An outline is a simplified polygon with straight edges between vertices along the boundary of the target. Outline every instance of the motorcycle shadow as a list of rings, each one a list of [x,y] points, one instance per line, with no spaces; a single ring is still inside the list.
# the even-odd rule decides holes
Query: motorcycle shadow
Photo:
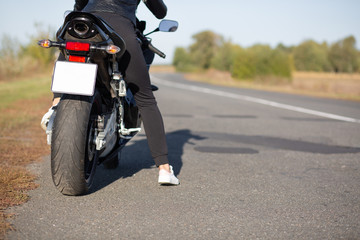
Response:
[[[93,185],[90,191],[92,193],[100,190],[101,189],[122,178],[126,178],[131,177],[135,174],[144,169],[154,168],[155,164],[150,153],[145,135],[141,134],[129,142],[127,146],[122,150],[118,168],[111,170],[105,169],[103,165],[98,166]],[[166,134],[169,155],[168,156],[170,163],[174,168],[174,174],[177,175],[180,173],[183,163],[182,162],[182,156],[184,151],[184,147],[187,143],[195,145],[191,140],[202,140],[206,138],[193,134],[189,129],[184,129],[171,132]]]

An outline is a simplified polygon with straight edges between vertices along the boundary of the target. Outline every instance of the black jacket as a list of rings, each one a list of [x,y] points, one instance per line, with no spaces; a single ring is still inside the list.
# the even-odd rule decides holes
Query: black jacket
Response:
[[[136,17],[135,15],[137,7],[141,0],[75,0],[74,11],[97,12],[107,12],[116,13],[131,20],[136,25]],[[151,12],[159,19],[165,18],[167,12],[167,8],[162,0],[143,0],[146,5]]]

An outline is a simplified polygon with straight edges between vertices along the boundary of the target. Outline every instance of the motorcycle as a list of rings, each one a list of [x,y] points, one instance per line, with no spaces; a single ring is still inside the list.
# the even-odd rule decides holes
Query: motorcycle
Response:
[[[104,164],[110,168],[115,168],[118,163],[118,155],[126,144],[141,130],[141,116],[131,91],[128,87],[119,66],[119,61],[127,48],[123,39],[103,20],[89,13],[83,12],[71,12],[66,17],[63,24],[57,33],[56,41],[45,39],[38,42],[41,47],[48,48],[57,47],[64,58],[55,62],[51,90],[55,93],[61,93],[62,97],[48,123],[46,131],[48,144],[51,145],[51,174],[55,186],[63,195],[82,195],[88,192],[91,187],[97,165]],[[175,32],[178,26],[177,21],[167,20],[162,20],[158,28],[147,34],[142,33],[143,29],[137,33],[143,49],[150,50],[165,59],[165,54],[151,44],[151,39],[146,36],[152,33],[160,31],[165,32]],[[140,22],[144,29],[145,22]]]

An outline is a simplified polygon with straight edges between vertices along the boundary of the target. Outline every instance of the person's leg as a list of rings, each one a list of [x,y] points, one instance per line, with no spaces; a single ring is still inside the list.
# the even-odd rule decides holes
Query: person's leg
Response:
[[[48,111],[43,116],[40,124],[42,128],[46,131],[48,123],[52,114],[54,113],[55,109],[55,108],[58,104],[60,100],[62,94],[58,93],[54,93],[53,95],[52,104]],[[60,61],[66,60],[65,59],[64,55],[60,53],[60,54],[57,60]]]
[[[160,170],[173,173],[169,165],[166,139],[162,116],[161,115],[151,88],[151,84],[149,75],[142,51],[135,32],[134,27],[130,20],[118,16],[113,14],[101,13],[97,14],[104,18],[125,41],[127,50],[121,60],[120,67],[123,67],[124,77],[128,85],[131,89],[134,95],[135,100],[139,108],[148,142],[149,148],[156,165]]]

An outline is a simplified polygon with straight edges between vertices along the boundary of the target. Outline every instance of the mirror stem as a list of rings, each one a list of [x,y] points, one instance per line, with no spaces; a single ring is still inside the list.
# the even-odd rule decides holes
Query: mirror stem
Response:
[[[145,36],[149,35],[155,32],[158,32],[159,30],[159,28],[156,28],[156,29],[144,35]]]

